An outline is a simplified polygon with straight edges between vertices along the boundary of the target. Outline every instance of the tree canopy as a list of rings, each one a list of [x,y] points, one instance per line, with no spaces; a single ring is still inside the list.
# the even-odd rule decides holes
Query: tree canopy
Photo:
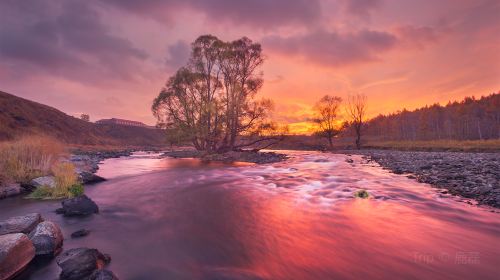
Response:
[[[158,121],[158,125],[166,129],[169,142],[190,141],[196,149],[212,152],[229,151],[253,145],[261,144],[266,146],[280,138],[277,133],[277,125],[268,120],[273,107],[272,101],[268,99],[257,99],[256,95],[263,85],[263,74],[260,68],[264,61],[261,45],[245,37],[231,42],[225,42],[212,35],[204,35],[197,38],[193,43],[189,62],[168,79],[167,83],[153,103],[152,110]]]

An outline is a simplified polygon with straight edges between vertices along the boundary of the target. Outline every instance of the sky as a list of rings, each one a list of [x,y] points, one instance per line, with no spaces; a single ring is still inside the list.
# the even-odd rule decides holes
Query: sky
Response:
[[[500,91],[500,0],[260,0],[248,1],[226,0],[22,0],[1,0],[0,5],[0,90],[55,107],[70,115],[89,114],[92,121],[103,118],[118,117],[154,124],[155,120],[151,113],[151,104],[170,75],[187,62],[191,42],[202,34],[212,34],[227,42],[245,36],[262,45],[266,60],[262,69],[265,82],[259,96],[274,99],[276,106],[273,116],[277,121],[290,125],[292,131],[304,131],[314,103],[327,93],[345,98],[349,95],[360,93],[367,95],[369,116],[391,113],[404,108],[411,109],[436,103],[446,104],[450,100],[459,100],[466,96],[480,96]]]

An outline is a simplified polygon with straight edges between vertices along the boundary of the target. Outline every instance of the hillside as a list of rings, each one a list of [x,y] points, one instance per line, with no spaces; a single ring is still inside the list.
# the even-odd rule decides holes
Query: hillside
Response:
[[[158,146],[163,144],[164,135],[163,131],[139,127],[134,127],[114,125],[97,125],[68,115],[52,107],[28,100],[0,91],[0,141],[13,139],[23,135],[47,135],[53,137],[69,144],[84,145],[105,145],[128,146]]]

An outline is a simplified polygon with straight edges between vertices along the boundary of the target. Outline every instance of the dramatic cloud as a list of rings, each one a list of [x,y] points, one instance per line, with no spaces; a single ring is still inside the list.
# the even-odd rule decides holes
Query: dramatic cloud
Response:
[[[303,35],[288,37],[272,36],[268,37],[263,40],[264,47],[288,55],[297,55],[316,63],[331,66],[339,66],[377,60],[382,52],[392,49],[397,44],[397,38],[391,33],[368,30],[363,30],[358,32],[346,33],[319,31],[314,32]]]
[[[91,114],[92,118],[117,117],[136,119],[151,124],[155,121],[149,110],[152,101],[170,74],[188,61],[191,42],[203,34],[213,34],[227,41],[246,36],[262,44],[266,59],[263,68],[265,82],[260,95],[276,101],[275,119],[305,128],[304,123],[314,102],[327,93],[344,97],[353,92],[364,92],[369,98],[369,114],[387,113],[404,107],[409,108],[498,91],[500,86],[500,16],[500,2],[496,0],[442,0],[438,1],[398,0],[140,0],[0,0],[0,89],[56,107],[68,113],[83,112]]]
[[[111,34],[103,24],[97,11],[85,1],[22,1],[8,0],[0,2],[0,58],[3,63],[9,64],[12,74],[19,75],[46,74],[50,73],[72,79],[95,82],[104,78],[113,79],[130,79],[135,76],[139,68],[139,63],[148,57],[146,53],[132,46],[130,41]]]
[[[416,27],[408,25],[404,26],[396,28],[396,34],[398,35],[399,39],[406,47],[413,48],[423,49],[431,43],[437,42],[440,38],[440,32],[434,28],[428,27]]]
[[[168,68],[172,70],[175,70],[185,65],[188,61],[190,53],[190,48],[191,48],[190,44],[189,44],[184,41],[181,40],[169,46],[168,46],[166,62],[167,69]]]
[[[367,17],[372,10],[380,6],[380,5],[382,1],[380,0],[344,0],[347,12],[354,15],[362,17]]]
[[[200,12],[205,15],[206,19],[213,23],[218,23],[228,21],[234,24],[241,25],[247,25],[260,28],[272,29],[278,26],[292,24],[299,24],[308,25],[315,22],[320,18],[321,13],[320,0],[261,0],[243,1],[225,0],[145,0],[141,1],[129,0],[101,0],[101,1],[126,10],[130,12],[139,14],[148,17],[152,17],[161,21],[170,23],[177,10],[185,9]]]

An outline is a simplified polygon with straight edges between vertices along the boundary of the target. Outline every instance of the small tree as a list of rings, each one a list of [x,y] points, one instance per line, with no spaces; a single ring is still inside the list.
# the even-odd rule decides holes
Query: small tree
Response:
[[[80,119],[88,122],[90,121],[90,116],[87,114],[81,114],[80,117]]]
[[[341,130],[341,124],[338,118],[340,106],[342,99],[336,96],[325,95],[314,105],[315,118],[312,120],[317,124],[318,128],[315,134],[328,140],[330,149],[334,148],[333,147],[333,138],[339,134]]]
[[[346,108],[347,114],[350,120],[349,124],[354,129],[356,136],[356,145],[357,149],[361,149],[361,143],[362,127],[365,121],[366,115],[366,103],[367,97],[363,94],[355,94],[357,95],[352,95],[348,97],[348,102]]]

